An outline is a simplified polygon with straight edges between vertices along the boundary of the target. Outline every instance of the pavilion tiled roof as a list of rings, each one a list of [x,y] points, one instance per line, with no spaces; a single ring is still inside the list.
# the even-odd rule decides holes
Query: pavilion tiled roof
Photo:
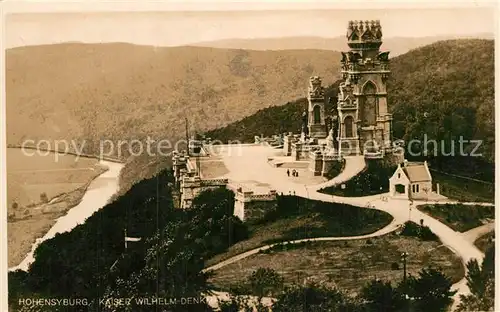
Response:
[[[405,163],[402,169],[405,173],[411,182],[418,182],[431,181],[432,179],[425,162],[406,162]]]

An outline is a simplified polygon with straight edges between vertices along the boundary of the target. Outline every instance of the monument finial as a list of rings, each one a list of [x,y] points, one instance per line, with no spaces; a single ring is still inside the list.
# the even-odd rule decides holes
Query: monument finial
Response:
[[[322,85],[322,81],[320,77],[318,76],[312,76],[310,77],[309,88],[309,97],[312,98],[322,98],[324,94],[324,91]]]
[[[348,24],[347,32],[348,44],[351,49],[364,51],[371,50],[378,50],[382,42],[382,35],[381,28],[379,20],[350,20]]]

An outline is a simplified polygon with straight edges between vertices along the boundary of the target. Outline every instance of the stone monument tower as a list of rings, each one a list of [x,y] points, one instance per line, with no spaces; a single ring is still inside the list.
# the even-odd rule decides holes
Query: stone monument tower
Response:
[[[389,66],[389,52],[380,52],[379,48],[382,43],[382,29],[379,21],[349,21],[347,32],[348,45],[350,48],[349,52],[342,52],[341,71],[344,82],[341,83],[337,106],[339,121],[339,129],[338,138],[341,154],[346,155],[353,155],[373,153],[379,153],[383,155],[385,151],[389,151],[391,146],[391,132],[392,114],[388,113],[386,83],[390,73]]]
[[[321,78],[317,76],[311,77],[309,82],[308,97],[308,133],[311,138],[323,139],[327,137],[326,129],[325,116],[325,101]]]

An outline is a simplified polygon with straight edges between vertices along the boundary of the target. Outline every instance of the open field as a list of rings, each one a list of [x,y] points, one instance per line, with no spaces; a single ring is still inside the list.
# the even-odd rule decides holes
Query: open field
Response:
[[[401,261],[401,252],[408,252],[407,269],[409,274],[416,275],[421,268],[429,266],[440,267],[455,282],[459,281],[464,275],[464,269],[460,259],[451,251],[438,242],[422,241],[415,238],[402,237],[392,233],[378,238],[335,242],[311,242],[293,247],[287,246],[288,250],[275,250],[264,253],[260,253],[227,266],[216,271],[210,281],[218,288],[226,290],[230,288],[241,289],[244,282],[253,271],[261,267],[273,268],[285,278],[285,284],[296,283],[301,283],[307,280],[339,287],[353,293],[357,292],[365,283],[377,278],[390,281],[395,284],[403,279],[403,267]],[[399,269],[393,267],[397,265]]]
[[[97,159],[80,158],[76,161],[76,157],[71,155],[57,155],[59,160],[55,161],[55,154],[50,153],[46,156],[37,155],[33,156],[24,155],[21,149],[8,148],[7,153],[7,187],[8,221],[7,225],[9,254],[8,259],[8,265],[12,266],[18,264],[30,249],[36,238],[44,235],[60,216],[64,215],[68,210],[78,204],[84,194],[89,183],[97,176],[106,170],[99,164]]]
[[[483,252],[486,252],[487,249],[494,246],[495,244],[495,232],[494,230],[478,238],[474,243],[475,246]]]
[[[40,156],[42,152],[38,152],[31,150],[27,150],[27,153],[37,153],[32,156],[24,155],[22,149],[12,148],[7,148],[7,199],[9,208],[15,202],[21,207],[41,203],[40,195],[45,192],[49,200],[59,195],[76,189],[86,184],[101,172],[97,159],[86,158],[82,157],[76,161],[76,157],[72,155],[58,155],[57,162],[54,153],[50,153],[46,156]]]
[[[206,265],[209,266],[246,251],[268,244],[290,240],[306,238],[333,236],[354,236],[372,233],[389,224],[393,220],[390,215],[381,211],[340,204],[315,201],[292,196],[284,196],[275,212],[269,213],[261,222],[249,224],[250,236],[247,240],[239,242],[232,246],[224,253],[218,255],[207,261]]]
[[[495,207],[493,206],[467,205],[457,204],[442,204],[438,205],[424,205],[418,206],[418,209],[438,220],[458,232],[464,232],[490,222],[494,220],[495,216]]]

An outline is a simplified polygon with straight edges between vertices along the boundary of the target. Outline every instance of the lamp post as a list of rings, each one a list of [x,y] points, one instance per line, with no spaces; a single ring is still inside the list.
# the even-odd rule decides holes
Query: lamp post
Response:
[[[401,255],[401,256],[403,263],[403,283],[406,284],[406,268],[407,256],[408,256],[407,252],[403,252]]]
[[[409,312],[410,310],[410,301],[411,299],[409,295],[408,294],[407,278],[407,271],[406,267],[408,254],[407,252],[403,252],[401,255],[401,257],[403,264],[403,283],[406,294],[405,293],[405,297],[407,304],[407,308]]]
[[[410,200],[409,209],[409,216],[408,221],[411,221],[411,214],[413,206],[413,200]]]
[[[309,194],[308,190],[307,185],[304,184],[304,187],[306,192],[306,196],[307,196],[304,202],[305,204],[305,208],[307,212],[308,204],[309,199],[310,201]]]

